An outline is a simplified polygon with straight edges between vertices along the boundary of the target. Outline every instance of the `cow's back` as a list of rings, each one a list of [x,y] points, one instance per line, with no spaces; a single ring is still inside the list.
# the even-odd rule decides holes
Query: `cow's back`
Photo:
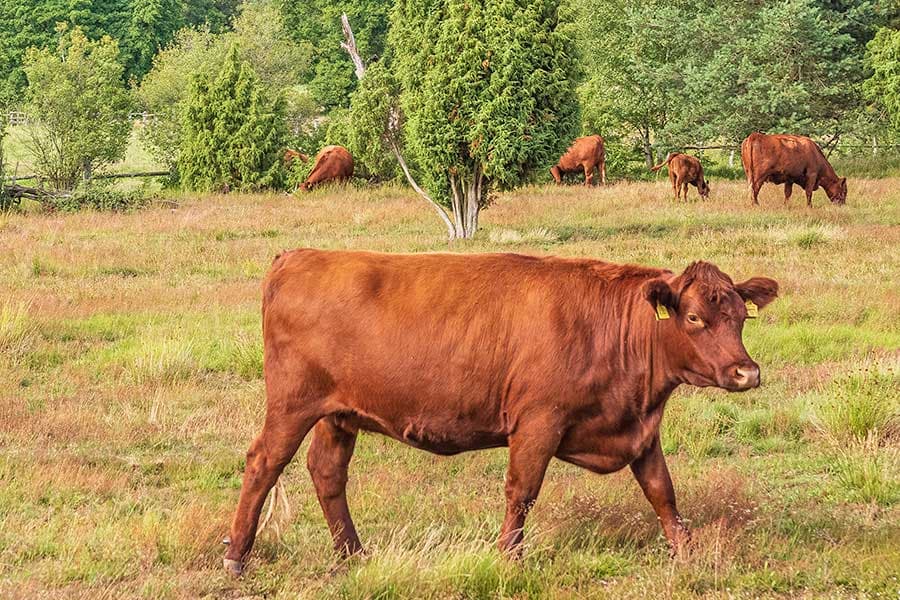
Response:
[[[280,357],[290,357],[290,369],[307,371],[330,383],[328,392],[366,427],[402,439],[432,440],[429,447],[451,452],[470,435],[484,441],[475,445],[498,445],[524,408],[514,403],[521,397],[552,399],[561,403],[582,401],[573,382],[590,369],[596,337],[591,329],[590,307],[600,305],[602,282],[589,273],[599,261],[554,259],[512,255],[460,255],[448,254],[392,255],[358,252],[298,250],[278,258],[264,285],[264,329],[267,377]],[[434,440],[445,434],[445,446]]]
[[[676,173],[680,179],[691,182],[702,180],[702,166],[699,160],[695,157],[687,154],[679,153],[673,157],[669,165],[670,171]]]
[[[346,179],[352,177],[354,168],[354,164],[353,157],[347,149],[341,146],[333,145],[324,147],[320,150],[315,159],[314,165],[306,182],[311,185],[336,179]]]
[[[763,134],[754,132],[744,140],[741,147],[742,163],[749,178],[760,180],[774,180],[780,182],[787,180],[801,182],[811,174],[815,175],[822,171],[827,162],[820,148],[811,139],[801,136],[778,134]]]
[[[594,135],[577,138],[563,156],[559,159],[559,167],[565,170],[578,170],[583,164],[588,163],[598,165],[603,162],[605,151],[603,138],[599,135]]]

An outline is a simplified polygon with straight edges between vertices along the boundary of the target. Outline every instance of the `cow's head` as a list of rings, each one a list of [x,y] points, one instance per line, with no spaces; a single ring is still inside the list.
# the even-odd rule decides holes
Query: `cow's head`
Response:
[[[826,191],[832,203],[842,205],[846,203],[846,201],[848,190],[846,177],[842,177],[825,190]]]
[[[742,342],[742,329],[748,314],[748,300],[760,310],[777,297],[778,285],[776,281],[766,277],[756,277],[735,285],[730,277],[710,263],[697,262],[689,266],[680,276],[663,276],[646,281],[643,288],[645,298],[656,311],[658,305],[664,306],[670,318],[659,321],[663,350],[676,379],[697,386],[714,386],[733,391],[741,391],[757,387],[760,381],[759,367],[749,356]]]
[[[708,199],[710,192],[710,188],[707,180],[701,179],[699,186],[698,184],[698,189],[700,196],[704,199]]]

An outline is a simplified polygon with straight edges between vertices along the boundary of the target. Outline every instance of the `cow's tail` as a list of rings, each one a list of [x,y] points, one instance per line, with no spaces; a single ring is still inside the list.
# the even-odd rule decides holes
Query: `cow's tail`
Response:
[[[656,172],[665,166],[669,166],[668,165],[675,154],[670,152],[664,161],[658,165],[655,166],[650,169],[651,172]]]

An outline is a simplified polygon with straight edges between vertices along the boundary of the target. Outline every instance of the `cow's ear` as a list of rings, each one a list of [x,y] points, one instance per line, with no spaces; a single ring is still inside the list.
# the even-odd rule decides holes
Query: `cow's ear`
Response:
[[[661,278],[655,278],[645,282],[641,288],[646,299],[654,308],[658,305],[662,305],[673,310],[677,310],[678,299],[675,293],[667,282]]]
[[[761,309],[773,301],[778,295],[778,283],[773,279],[765,277],[755,277],[738,284],[734,287],[742,299],[751,301]]]

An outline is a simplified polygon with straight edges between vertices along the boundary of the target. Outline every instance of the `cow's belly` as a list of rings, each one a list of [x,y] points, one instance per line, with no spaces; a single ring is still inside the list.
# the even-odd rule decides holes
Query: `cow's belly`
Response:
[[[451,455],[469,451],[507,446],[507,434],[499,427],[492,427],[488,424],[477,421],[472,421],[458,414],[432,415],[428,418],[417,418],[406,415],[379,415],[352,410],[338,416],[338,421],[342,427],[352,430],[362,430],[381,434],[416,448],[441,455]]]

